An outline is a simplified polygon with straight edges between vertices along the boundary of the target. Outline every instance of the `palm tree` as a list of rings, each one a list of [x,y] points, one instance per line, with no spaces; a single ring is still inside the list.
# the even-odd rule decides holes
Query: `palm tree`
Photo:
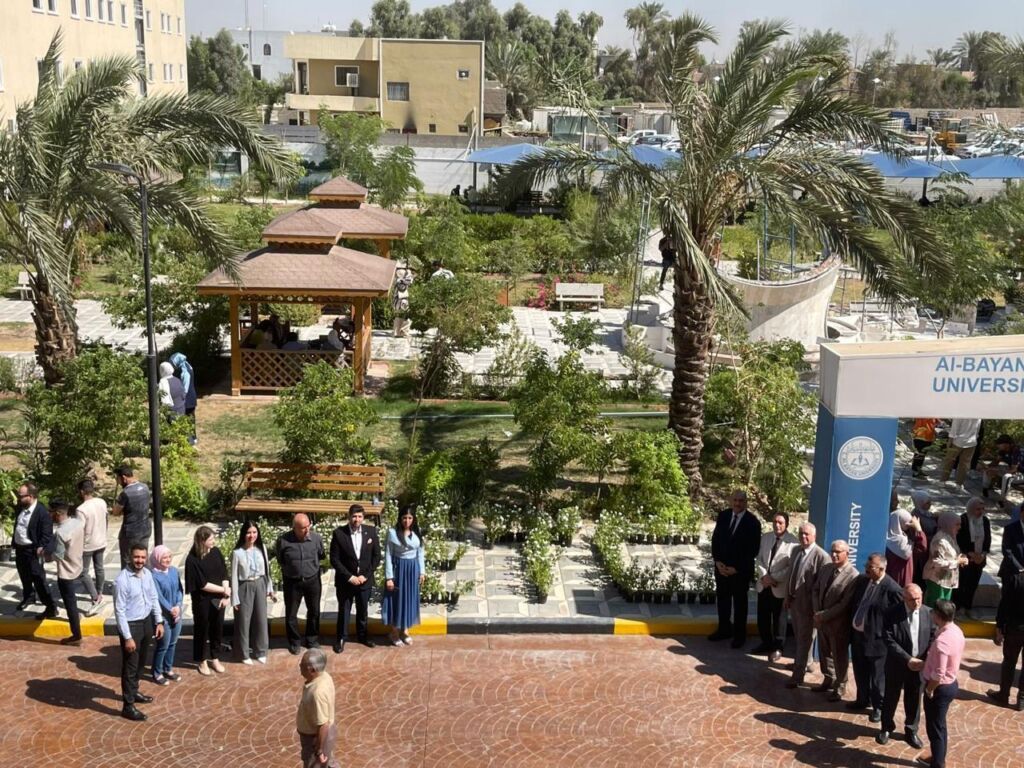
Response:
[[[507,91],[507,110],[512,117],[519,117],[532,107],[534,98],[538,91],[535,81],[533,63],[529,48],[518,40],[496,43],[487,48],[486,72],[487,78],[499,81]]]
[[[638,40],[641,45],[649,30],[659,22],[667,19],[667,14],[662,3],[652,2],[642,2],[637,7],[628,9],[624,15],[628,29],[633,33],[634,52],[638,51]]]
[[[992,33],[987,31],[980,32],[968,31],[961,35],[954,45],[953,50],[960,58],[960,70],[977,71],[982,62],[983,57],[992,37]]]
[[[0,257],[23,263],[32,274],[36,354],[47,384],[59,382],[61,364],[77,355],[78,343],[73,294],[81,232],[98,224],[139,239],[139,203],[137,191],[120,178],[94,169],[96,162],[124,162],[148,180],[149,210],[154,222],[181,225],[199,243],[211,265],[230,264],[235,247],[225,233],[209,219],[196,193],[177,181],[189,165],[204,166],[214,150],[230,146],[245,152],[256,166],[277,176],[287,165],[287,154],[279,143],[260,134],[254,109],[223,97],[174,95],[134,98],[136,84],[144,81],[145,73],[134,57],[120,56],[99,59],[61,79],[59,68],[62,34],[57,31],[39,68],[39,84],[34,101],[19,106],[16,113],[17,131],[0,133]]]
[[[955,51],[946,49],[940,47],[936,49],[928,49],[926,53],[931,64],[938,69],[947,69],[958,63],[960,59],[960,55]]]
[[[674,288],[674,365],[669,424],[681,441],[680,460],[694,496],[701,493],[700,455],[702,444],[704,394],[717,311],[737,301],[717,273],[711,257],[715,238],[727,220],[756,193],[771,212],[819,239],[828,251],[859,267],[871,290],[890,300],[906,296],[911,269],[938,275],[945,273],[937,246],[913,202],[888,191],[880,174],[859,159],[823,142],[827,139],[856,139],[899,153],[898,139],[883,128],[883,117],[868,106],[844,94],[846,71],[839,58],[809,50],[798,41],[782,46],[777,45],[788,33],[780,21],[755,22],[742,32],[717,81],[698,85],[692,76],[699,62],[699,44],[715,40],[711,28],[697,16],[685,15],[671,23],[665,46],[657,55],[660,96],[669,106],[682,140],[682,158],[659,169],[643,165],[625,151],[612,158],[592,155],[575,148],[552,148],[512,166],[505,176],[509,194],[517,194],[536,183],[602,169],[604,205],[621,205],[622,199],[649,199],[659,224],[674,237],[677,247]],[[569,101],[590,110],[588,100],[570,80],[560,84]],[[787,116],[776,124],[771,117],[780,106],[786,108]]]

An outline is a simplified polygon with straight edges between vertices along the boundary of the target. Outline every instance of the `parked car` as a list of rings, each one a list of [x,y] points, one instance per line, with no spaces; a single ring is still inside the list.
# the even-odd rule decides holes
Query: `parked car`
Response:
[[[652,129],[639,129],[634,131],[626,137],[626,143],[631,144],[640,143],[640,139],[657,135],[657,131]]]
[[[662,146],[668,142],[674,140],[673,136],[665,134],[655,134],[647,136],[641,137],[634,143],[638,144],[658,146]]]

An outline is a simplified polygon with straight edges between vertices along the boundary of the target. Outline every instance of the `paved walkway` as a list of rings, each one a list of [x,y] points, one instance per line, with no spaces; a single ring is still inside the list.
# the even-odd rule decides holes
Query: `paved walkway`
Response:
[[[341,658],[330,654],[328,670],[336,684],[340,759],[345,768],[390,766],[444,768],[491,766],[498,768],[714,766],[729,768],[804,766],[912,766],[918,753],[899,738],[880,748],[865,713],[853,713],[813,692],[784,689],[785,669],[700,639],[554,636],[418,638],[410,649],[351,647]],[[185,668],[183,681],[162,688],[143,682],[142,691],[154,695],[145,724],[119,718],[119,653],[111,638],[90,638],[77,650],[48,643],[23,641],[0,643],[0,763],[13,766],[60,765],[69,768],[120,768],[124,766],[286,768],[299,765],[293,715],[302,684],[294,657],[276,649],[265,668],[227,664],[225,674],[206,679]],[[950,711],[950,768],[1018,768],[1024,759],[1024,716],[992,705],[983,696],[998,675],[997,651],[989,641],[970,641],[961,673],[961,694]],[[191,657],[188,641],[178,646],[178,660]]]

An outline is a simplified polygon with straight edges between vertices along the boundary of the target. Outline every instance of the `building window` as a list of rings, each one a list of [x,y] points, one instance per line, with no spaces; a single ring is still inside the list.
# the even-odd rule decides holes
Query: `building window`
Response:
[[[121,22],[122,26],[128,26],[127,4],[121,3]]]
[[[387,82],[387,99],[390,101],[409,101],[409,82]]]
[[[17,124],[15,119],[11,118],[12,119],[8,119],[8,131],[13,134],[17,132]]]
[[[145,21],[146,29],[152,31],[151,18],[151,13],[148,9],[145,12]]]
[[[114,12],[114,4],[113,0],[108,0],[107,5],[107,17],[108,23],[113,24],[115,23]]]
[[[79,14],[78,7],[78,0],[70,0],[70,16],[77,18]]]
[[[104,0],[98,0],[97,5],[98,20],[103,21],[105,17],[104,10]]]
[[[179,64],[179,80],[184,83],[186,79],[185,72],[185,64]]]
[[[179,36],[182,35],[182,21],[181,17],[177,17],[177,33]]]
[[[468,80],[470,77],[470,69],[461,69],[461,68],[457,70],[457,80]]]
[[[92,10],[92,0],[84,0],[85,7],[84,14],[85,18],[91,20],[93,15]]]
[[[148,63],[148,78],[149,82],[153,82],[155,78],[155,65],[152,63]]]
[[[469,133],[469,128],[468,126],[464,124],[460,124],[458,127],[459,133]]]
[[[252,67],[252,74],[254,79],[258,81],[262,81],[261,72],[261,65],[253,64]]]
[[[435,123],[429,123],[428,126],[428,132],[433,134],[437,132],[436,125]]]
[[[272,49],[270,43],[265,43],[263,46],[263,56],[272,56]]]
[[[335,66],[335,83],[337,87],[359,88],[359,67],[351,66]]]
[[[33,11],[37,11],[42,12],[43,8],[42,4],[43,0],[32,0]]]

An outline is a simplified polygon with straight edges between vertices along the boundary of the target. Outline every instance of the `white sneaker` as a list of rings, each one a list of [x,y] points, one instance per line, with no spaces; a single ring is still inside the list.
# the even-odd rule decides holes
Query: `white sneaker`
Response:
[[[256,659],[257,662],[261,664],[267,664],[267,656],[261,656]]]
[[[252,659],[251,658],[247,658],[242,661],[243,665],[247,665],[252,666],[254,663]]]

